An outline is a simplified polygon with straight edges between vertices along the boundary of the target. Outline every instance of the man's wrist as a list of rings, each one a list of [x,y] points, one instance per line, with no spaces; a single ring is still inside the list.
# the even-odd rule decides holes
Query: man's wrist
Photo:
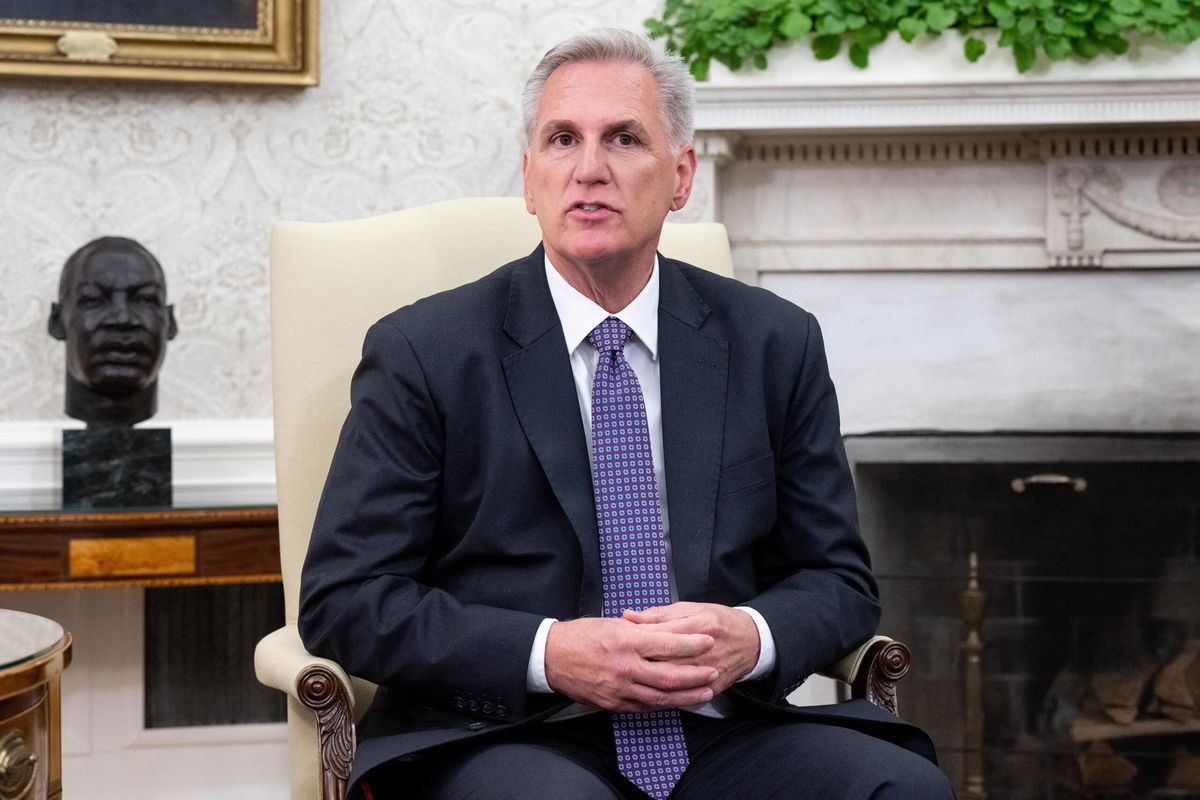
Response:
[[[747,614],[753,621],[758,631],[759,637],[759,654],[757,662],[751,670],[736,681],[741,682],[758,679],[765,676],[774,669],[776,661],[776,650],[774,640],[768,624],[763,616],[756,610],[748,606],[738,606],[734,608]]]
[[[550,628],[557,620],[552,618],[545,618],[540,624],[536,632],[531,649],[527,672],[526,689],[531,693],[549,693],[553,691],[550,687],[546,678],[545,659],[546,645]]]

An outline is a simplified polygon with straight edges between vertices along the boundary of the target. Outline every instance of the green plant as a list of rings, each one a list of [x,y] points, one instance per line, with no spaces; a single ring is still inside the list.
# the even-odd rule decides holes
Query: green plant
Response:
[[[1129,48],[1128,35],[1132,32],[1158,37],[1170,43],[1191,43],[1200,37],[1200,0],[667,0],[661,19],[650,18],[644,23],[652,37],[665,37],[668,48],[680,53],[697,79],[705,80],[713,58],[735,71],[748,62],[763,70],[767,65],[767,53],[773,45],[809,37],[816,59],[832,59],[846,44],[850,61],[861,69],[867,67],[870,48],[886,39],[894,29],[906,42],[954,28],[965,36],[963,51],[967,61],[975,62],[987,49],[984,40],[971,34],[979,29],[999,28],[998,46],[1011,48],[1019,73],[1031,69],[1040,51],[1054,61],[1074,56],[1087,60],[1105,52],[1121,55]]]

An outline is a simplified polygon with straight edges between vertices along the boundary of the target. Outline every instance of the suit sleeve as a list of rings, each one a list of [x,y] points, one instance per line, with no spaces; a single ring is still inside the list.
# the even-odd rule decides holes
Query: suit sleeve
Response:
[[[444,427],[415,350],[403,334],[385,319],[367,333],[361,361],[351,384],[351,409],[344,424],[319,505],[301,582],[299,628],[306,647],[315,654],[333,658],[351,673],[396,690],[419,693],[424,701],[461,706],[464,695],[492,699],[518,717],[524,714],[526,674],[531,646],[542,616],[495,607],[462,603],[450,594],[427,583],[442,531],[438,500],[443,480]]]
[[[805,311],[804,349],[798,378],[788,399],[776,470],[777,513],[775,528],[758,558],[760,594],[744,603],[762,613],[771,629],[777,652],[776,670],[764,679],[741,685],[749,693],[769,702],[780,702],[811,674],[832,664],[874,634],[879,618],[878,592],[865,546],[858,532],[855,493],[842,441],[836,394],[828,370],[821,333],[815,319]]]

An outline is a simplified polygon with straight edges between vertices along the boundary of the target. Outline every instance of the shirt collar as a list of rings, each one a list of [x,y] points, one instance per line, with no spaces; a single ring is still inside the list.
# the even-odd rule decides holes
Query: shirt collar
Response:
[[[609,316],[615,316],[631,328],[636,337],[647,349],[652,360],[657,360],[657,331],[659,296],[659,261],[656,253],[651,275],[645,287],[625,308],[613,315],[570,285],[554,267],[547,256],[544,260],[549,289],[560,320],[569,353],[573,352],[596,326]]]

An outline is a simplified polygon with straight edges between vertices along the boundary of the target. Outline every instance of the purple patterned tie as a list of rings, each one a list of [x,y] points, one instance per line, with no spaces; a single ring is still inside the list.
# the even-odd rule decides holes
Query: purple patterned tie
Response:
[[[604,606],[604,617],[619,617],[625,609],[641,610],[671,603],[664,535],[643,396],[637,377],[624,356],[624,346],[633,333],[626,324],[610,316],[589,333],[588,339],[600,353],[592,388],[592,435],[594,488],[598,522]],[[645,713],[612,713],[619,772],[655,800],[666,799],[687,766],[688,758],[679,710],[671,709]]]

